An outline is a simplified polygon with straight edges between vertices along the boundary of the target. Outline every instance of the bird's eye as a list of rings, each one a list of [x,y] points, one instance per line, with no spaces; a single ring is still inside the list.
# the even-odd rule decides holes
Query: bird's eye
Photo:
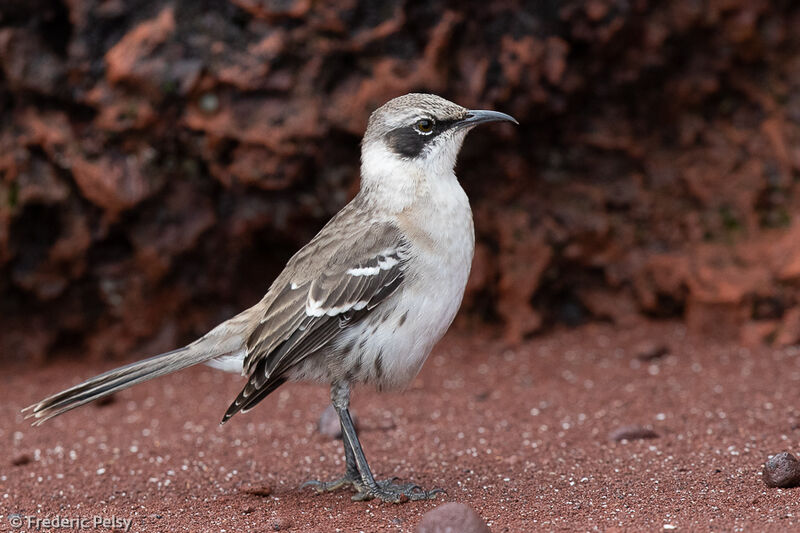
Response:
[[[423,134],[428,134],[433,131],[434,123],[431,119],[421,119],[416,122],[415,127],[417,131]]]

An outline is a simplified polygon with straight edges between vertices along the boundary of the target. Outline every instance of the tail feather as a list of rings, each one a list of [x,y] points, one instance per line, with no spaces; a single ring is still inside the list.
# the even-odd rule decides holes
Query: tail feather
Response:
[[[228,355],[205,347],[201,340],[184,347],[114,369],[89,379],[81,383],[47,398],[24,409],[27,418],[34,418],[33,425],[39,425],[50,419],[94,400],[99,399],[139,383],[177,371],[209,360],[220,355]]]

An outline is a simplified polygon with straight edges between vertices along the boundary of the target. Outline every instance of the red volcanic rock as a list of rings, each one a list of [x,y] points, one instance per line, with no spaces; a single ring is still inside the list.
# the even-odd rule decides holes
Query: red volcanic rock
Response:
[[[137,86],[148,96],[158,98],[174,86],[180,94],[186,94],[200,75],[201,65],[200,61],[182,60],[175,61],[170,56],[170,51],[177,53],[171,37],[175,34],[176,24],[173,7],[166,7],[154,18],[141,23],[124,36],[117,44],[108,51],[105,57],[107,68],[107,77],[110,82],[118,84],[123,82]]]
[[[108,84],[101,82],[86,94],[86,102],[99,110],[98,114],[94,121],[97,129],[114,132],[122,132],[130,130],[142,130],[156,123],[158,118],[153,107],[147,99],[141,96],[131,95],[112,87]]]
[[[16,285],[33,293],[41,300],[51,300],[62,294],[66,289],[69,283],[81,277],[85,272],[86,265],[85,254],[91,243],[90,231],[86,220],[80,215],[73,214],[60,223],[58,229],[59,233],[46,254],[39,263],[26,265],[13,270],[12,278]]]
[[[780,324],[777,330],[777,334],[774,340],[775,345],[783,347],[793,345],[800,344],[800,307],[793,307],[785,312]]]
[[[235,4],[256,17],[270,19],[283,17],[300,18],[307,14],[311,6],[311,0],[292,0],[288,1],[262,0],[232,0]]]
[[[293,105],[279,98],[245,97],[230,101],[223,99],[218,111],[212,113],[198,105],[189,107],[184,118],[185,124],[188,128],[201,131],[217,138],[230,138],[242,142],[266,147],[284,156],[291,155],[297,152],[298,148],[293,140],[299,138],[308,138],[319,134],[318,125],[320,120],[318,106],[308,103]]]
[[[466,505],[454,502],[449,502],[438,506],[425,514],[416,529],[416,533],[489,533],[490,531],[486,523],[473,509]]]
[[[32,91],[47,95],[54,95],[61,90],[66,70],[61,58],[48,48],[40,35],[28,30],[7,28],[0,30],[0,66],[10,86],[18,91]]]
[[[528,217],[523,213],[518,213],[513,218],[509,216],[499,228],[501,248],[499,263],[500,270],[498,311],[506,323],[506,338],[512,343],[519,343],[525,335],[541,328],[541,314],[533,309],[530,302],[540,285],[543,273],[552,259],[552,250],[545,240],[544,231],[530,232]]]
[[[93,160],[77,157],[72,162],[71,167],[75,181],[84,196],[94,204],[105,209],[112,217],[125,210],[134,206],[149,195],[151,191],[149,180],[143,172],[142,167],[151,156],[146,149],[136,154],[124,155],[119,153],[115,156],[105,155]]]
[[[465,303],[466,325],[485,319],[498,324],[511,344],[554,324],[609,320],[631,325],[645,317],[682,319],[698,333],[791,344],[797,340],[794,308],[800,299],[800,187],[794,178],[800,168],[800,34],[793,30],[799,8],[790,2],[669,3],[616,0],[489,6],[432,1],[424,3],[237,0],[200,7],[187,0],[136,5],[128,2],[10,2],[0,10],[0,231],[0,329],[4,330],[2,356],[55,354],[85,345],[96,355],[122,353],[165,331],[184,341],[259,299],[287,258],[356,192],[360,139],[370,112],[390,98],[411,91],[433,91],[469,107],[497,109],[514,114],[522,126],[496,125],[476,130],[467,140],[457,171],[474,207],[478,249]],[[43,320],[52,331],[24,343],[26,324]],[[773,308],[768,317],[758,315],[765,301]]]
[[[778,279],[784,282],[795,282],[800,281],[800,222],[796,221],[780,240],[771,247],[769,251],[773,254],[772,261],[774,267],[778,274]]]
[[[28,154],[25,161],[17,161],[14,169],[10,170],[18,173],[16,177],[19,188],[16,200],[19,205],[36,204],[58,205],[66,201],[69,197],[71,192],[68,184],[58,172],[55,166],[44,158],[33,154]]]

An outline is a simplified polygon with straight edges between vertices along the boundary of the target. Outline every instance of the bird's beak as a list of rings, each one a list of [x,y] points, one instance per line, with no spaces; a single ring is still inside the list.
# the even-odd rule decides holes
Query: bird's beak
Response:
[[[517,125],[519,125],[518,121],[511,116],[502,112],[487,110],[469,110],[465,118],[458,122],[456,126],[460,129],[461,128],[466,127],[470,128],[479,124],[490,122],[502,121],[511,122]]]

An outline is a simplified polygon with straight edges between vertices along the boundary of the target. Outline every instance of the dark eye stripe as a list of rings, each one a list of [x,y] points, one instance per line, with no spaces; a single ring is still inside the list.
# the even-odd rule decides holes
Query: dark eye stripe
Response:
[[[398,155],[405,158],[414,158],[418,156],[427,142],[437,134],[435,132],[428,135],[422,135],[417,132],[413,126],[408,126],[395,129],[386,134],[386,140],[389,147]]]
[[[387,133],[386,138],[388,146],[398,155],[405,158],[415,158],[419,156],[426,144],[442,133],[453,127],[459,121],[454,119],[452,120],[434,121],[432,133],[422,134],[416,130],[416,122],[412,125],[397,128]]]

